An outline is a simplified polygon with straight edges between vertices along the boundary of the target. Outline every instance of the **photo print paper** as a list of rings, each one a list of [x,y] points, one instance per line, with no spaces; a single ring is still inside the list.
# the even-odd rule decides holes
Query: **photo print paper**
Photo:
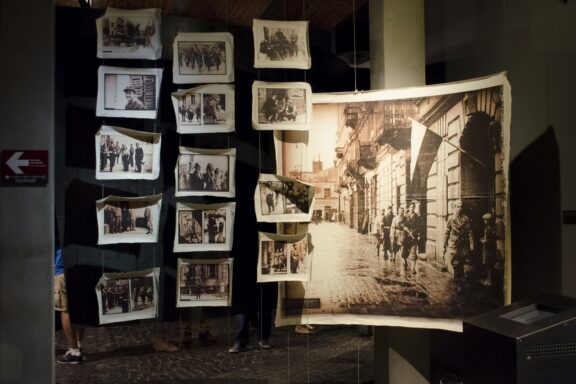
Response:
[[[316,187],[316,197],[312,209],[315,218],[307,227],[315,243],[312,279],[304,285],[291,282],[282,284],[277,319],[282,324],[298,323],[305,317],[310,323],[335,324],[339,323],[432,328],[462,331],[462,319],[502,306],[510,297],[509,263],[508,176],[511,100],[510,86],[504,74],[453,84],[349,94],[314,94],[314,119],[311,130],[305,135],[299,132],[275,132],[278,173],[300,179]]]
[[[314,204],[315,188],[312,184],[308,184],[294,178],[270,174],[260,174],[254,196],[256,217],[258,222],[307,222],[311,221],[313,212],[311,208]]]
[[[311,60],[309,47],[308,30],[308,21],[285,21],[263,20],[254,19],[253,22],[253,32],[255,52],[254,63],[254,68],[284,68],[307,69],[311,68]]]
[[[198,307],[221,306],[230,306],[232,295],[232,267],[233,259],[182,259],[178,258],[177,285],[177,307]]]
[[[228,251],[232,250],[235,207],[235,202],[214,204],[198,204],[177,202],[176,229],[173,252],[216,251]]]
[[[106,13],[96,20],[97,40],[97,57],[103,59],[143,59],[156,60],[161,58],[162,49],[162,45],[160,33],[161,17],[161,9],[150,9],[128,10],[113,8],[107,8]]]
[[[175,196],[210,196],[231,197],[235,197],[235,170],[236,148],[224,149],[204,149],[180,147],[180,152],[175,171],[176,189]]]
[[[126,68],[118,67],[100,66],[98,73],[98,95],[97,100],[96,115],[100,117],[119,117],[136,118],[155,119],[157,114],[158,99],[160,92],[160,87],[162,79],[162,68]]]
[[[312,249],[311,238],[309,234],[305,233],[294,235],[284,235],[259,232],[259,248],[257,278],[257,282],[286,281],[308,281],[310,278],[310,269],[312,257]]]
[[[136,320],[156,318],[158,315],[158,304],[159,268],[153,268],[147,270],[134,272],[120,273],[104,273],[95,287],[98,303],[99,325]]]
[[[130,129],[103,125],[96,134],[95,140],[96,146],[96,179],[101,180],[126,179],[138,179],[153,180],[159,177],[160,169],[161,133],[147,133]]]
[[[112,195],[97,201],[96,206],[98,225],[98,244],[139,243],[157,243],[159,219],[161,208],[162,194],[142,197],[121,197]]]
[[[255,130],[292,130],[307,131],[310,127],[312,119],[312,92],[309,84],[302,82],[289,82],[279,83],[255,81],[252,87],[252,125]]]
[[[233,132],[235,129],[235,115],[234,86],[226,84],[212,84],[179,91],[172,93],[172,101],[176,117],[177,131],[182,134],[228,132]]]
[[[178,33],[173,44],[173,83],[178,84],[201,83],[229,83],[234,82],[234,42],[232,34],[225,32],[219,33]]]

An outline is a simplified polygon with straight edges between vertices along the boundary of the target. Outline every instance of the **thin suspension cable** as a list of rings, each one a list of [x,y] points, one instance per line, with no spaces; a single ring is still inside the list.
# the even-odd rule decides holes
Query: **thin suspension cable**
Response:
[[[355,0],[352,0],[353,29],[353,51],[354,69],[353,67],[354,73],[354,87],[356,93],[358,91],[357,86],[357,60],[356,39],[356,29],[355,4]]]

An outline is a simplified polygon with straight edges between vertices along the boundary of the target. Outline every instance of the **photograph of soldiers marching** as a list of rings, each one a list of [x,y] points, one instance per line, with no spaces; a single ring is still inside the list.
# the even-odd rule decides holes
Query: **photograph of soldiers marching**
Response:
[[[313,123],[310,132],[283,131],[280,174],[313,184],[316,188],[312,222],[308,227],[316,248],[311,280],[303,290],[301,284],[287,282],[285,294],[286,314],[348,314],[447,318],[461,318],[504,304],[504,276],[506,189],[502,135],[504,105],[501,86],[467,92],[398,100],[314,104]]]
[[[194,75],[207,74],[226,74],[225,41],[193,41],[180,41],[178,44],[178,53],[179,73],[185,75],[196,74]]]
[[[108,279],[101,292],[102,314],[109,315],[139,311],[143,311],[147,309],[154,309],[155,305],[154,298],[153,277],[143,277],[127,279],[129,278]]]

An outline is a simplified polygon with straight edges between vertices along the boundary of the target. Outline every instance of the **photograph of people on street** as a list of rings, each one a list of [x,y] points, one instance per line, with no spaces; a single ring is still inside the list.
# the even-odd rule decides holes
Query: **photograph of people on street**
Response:
[[[252,120],[253,128],[257,130],[309,130],[311,115],[311,89],[309,84],[300,82],[288,83],[270,83],[255,81],[252,88],[253,101],[252,106]]]
[[[161,195],[139,198],[126,198],[111,196],[97,201],[97,213],[99,228],[99,235],[98,244],[130,243],[147,242],[155,242],[158,236],[157,229],[161,200]]]
[[[153,318],[157,316],[157,283],[159,268],[148,269],[150,270],[122,273],[105,273],[99,281],[96,287],[97,298],[99,305],[99,314],[100,324],[112,323],[126,321],[141,319]]]
[[[196,83],[226,83],[234,81],[233,53],[233,36],[228,33],[181,33],[177,34],[173,44],[173,82],[177,84]]]
[[[284,235],[269,233],[259,232],[259,252],[257,282],[284,281],[307,281],[309,278],[309,267],[311,259],[308,246],[310,237],[307,233],[303,233],[296,235]]]
[[[284,131],[277,156],[281,174],[310,183],[316,187],[309,232],[315,242],[312,279],[302,291],[302,285],[287,283],[284,291],[286,307],[278,312],[285,320],[302,312],[336,322],[338,314],[369,316],[375,324],[384,325],[387,316],[436,318],[428,326],[449,329],[456,326],[452,319],[461,319],[502,305],[508,285],[506,280],[507,164],[510,103],[508,83],[502,75],[484,80],[475,80],[451,93],[449,85],[444,90],[415,89],[412,98],[392,99],[385,91],[363,96],[365,101],[356,101],[354,95],[326,95],[328,102],[322,103],[322,95],[315,95],[314,121],[308,133]],[[320,305],[296,309],[304,297]],[[322,314],[334,313],[335,319]]]
[[[97,162],[96,179],[121,179],[125,178],[134,179],[153,179],[159,176],[159,153],[161,134],[144,133],[123,128],[103,126],[96,135],[96,156]]]
[[[99,69],[99,84],[97,104],[97,116],[108,117],[156,118],[162,68],[129,68],[109,67],[101,66]]]
[[[232,240],[235,203],[206,204],[198,204],[177,202],[176,229],[173,252],[212,251],[227,251],[232,249]]]
[[[255,53],[254,68],[288,68],[309,69],[311,65],[308,42],[308,21],[287,21],[257,20],[253,20],[253,30]]]
[[[159,34],[160,18],[160,9],[125,10],[121,9],[108,8],[105,14],[96,20],[97,34],[97,57],[102,58],[118,58],[147,59],[154,60],[160,58],[162,46]]]
[[[282,215],[286,213],[285,194],[284,195],[285,184],[281,181],[268,181],[264,182],[259,182],[261,210],[261,215]]]
[[[201,133],[230,132],[234,130],[234,86],[225,84],[209,84],[185,90],[180,90],[172,93],[172,99],[175,110],[177,122],[177,129],[179,133]]]
[[[228,306],[229,304],[231,281],[231,261],[227,259],[208,260],[178,259],[178,280],[177,307],[210,306]]]
[[[269,174],[261,174],[258,183],[255,194],[255,203],[257,219],[260,222],[310,221],[312,217],[312,212],[310,208],[314,198],[314,187],[301,181],[281,176]]]
[[[180,154],[178,158],[176,173],[177,186],[176,191],[176,196],[205,196],[210,195],[215,196],[234,197],[235,193],[234,182],[235,149],[209,150],[193,148],[180,147]]]

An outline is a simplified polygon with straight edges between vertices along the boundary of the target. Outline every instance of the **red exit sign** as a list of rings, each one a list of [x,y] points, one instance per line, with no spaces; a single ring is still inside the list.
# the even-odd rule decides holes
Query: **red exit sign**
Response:
[[[48,183],[48,150],[3,150],[0,157],[0,163],[1,183],[4,185],[27,186],[42,186]]]

